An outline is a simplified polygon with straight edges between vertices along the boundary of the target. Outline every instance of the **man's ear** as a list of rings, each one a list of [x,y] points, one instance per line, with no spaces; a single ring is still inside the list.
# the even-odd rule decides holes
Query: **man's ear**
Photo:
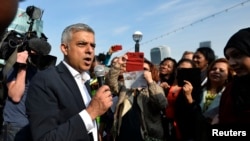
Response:
[[[66,55],[68,54],[68,46],[64,44],[61,44],[61,50],[65,56]]]

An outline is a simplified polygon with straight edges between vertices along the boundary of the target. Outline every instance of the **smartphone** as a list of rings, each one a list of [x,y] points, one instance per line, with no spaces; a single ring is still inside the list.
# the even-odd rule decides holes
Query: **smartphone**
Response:
[[[201,72],[199,68],[179,68],[181,69],[177,69],[177,80],[178,86],[182,87],[185,84],[184,81],[185,80],[189,81],[193,86],[199,86],[201,83],[201,77],[200,79]]]
[[[122,45],[114,45],[111,47],[112,51],[115,51],[122,50]]]
[[[140,71],[145,69],[143,69],[144,57],[144,53],[142,52],[127,52],[126,54],[128,58],[126,64],[126,70],[127,72],[136,71]]]

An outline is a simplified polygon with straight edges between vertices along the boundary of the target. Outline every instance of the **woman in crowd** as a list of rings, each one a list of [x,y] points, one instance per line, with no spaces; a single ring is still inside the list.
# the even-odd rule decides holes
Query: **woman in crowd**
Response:
[[[168,58],[165,58],[160,62],[159,67],[160,81],[162,82],[166,82],[170,85],[172,85],[173,82],[175,78],[175,71],[177,63],[176,60],[170,57],[166,57]]]
[[[171,141],[192,139],[193,137],[194,130],[192,126],[194,126],[193,125],[189,123],[192,119],[193,118],[187,115],[189,114],[186,109],[186,105],[188,105],[185,98],[184,93],[188,93],[194,97],[197,97],[197,94],[200,87],[200,81],[199,83],[200,75],[200,71],[199,69],[193,70],[195,69],[195,65],[192,60],[188,59],[182,59],[178,62],[177,67],[177,69],[175,73],[175,78],[173,83],[168,90],[166,94],[168,102],[168,105],[166,109],[166,117],[168,122],[165,126],[169,127],[166,129],[168,129],[167,140]],[[195,90],[189,90],[184,88],[188,86],[186,85],[182,85],[184,81],[180,79],[180,71],[178,71],[182,69],[189,69],[195,72],[191,72],[193,78],[197,78],[198,80],[195,79],[196,82],[192,81],[193,85],[195,86]]]
[[[165,139],[164,134],[163,125],[161,120],[162,116],[161,113],[162,109],[165,109],[167,105],[167,101],[165,97],[163,89],[158,85],[159,77],[157,69],[151,62],[145,59],[143,64],[144,70],[144,77],[147,83],[147,88],[141,88],[127,89],[123,83],[118,82],[118,78],[121,73],[126,71],[125,66],[127,57],[126,55],[115,60],[111,67],[109,72],[106,77],[106,82],[111,88],[113,94],[117,94],[119,97],[116,107],[114,115],[114,136],[116,141],[135,141],[154,140],[158,140],[160,141]]]
[[[219,123],[222,125],[226,125],[229,129],[238,130],[233,127],[239,125],[243,131],[244,130],[249,129],[250,119],[250,82],[250,27],[244,28],[235,33],[229,40],[226,45],[224,49],[224,55],[228,60],[230,65],[236,73],[236,75],[232,82],[227,87],[221,98],[220,108],[219,115]]]
[[[233,70],[229,65],[227,60],[224,58],[220,58],[211,63],[211,65],[208,69],[208,74],[207,72],[208,80],[204,87],[200,104],[201,110],[202,110],[205,117],[207,117],[208,121],[212,121],[212,120],[216,114],[218,114],[219,103],[222,93],[225,89],[226,85],[232,80],[234,71]]]
[[[196,51],[193,56],[193,60],[196,65],[197,68],[200,68],[201,72],[201,86],[202,86],[206,83],[207,79],[207,69],[210,64],[215,60],[215,55],[213,49],[209,47],[199,47]]]
[[[170,57],[166,57],[168,58],[164,58],[160,63],[159,69],[159,73],[161,85],[164,89],[165,92],[168,91],[169,87],[173,84],[175,77],[176,66],[177,64],[176,60]]]
[[[225,89],[227,84],[232,80],[233,76],[233,71],[228,62],[225,58],[220,58],[211,63],[212,64],[208,67],[207,74],[208,79],[202,90],[201,99],[202,100],[198,103],[193,102],[195,101],[190,93],[185,93],[186,95],[185,96],[189,104],[190,109],[192,109],[190,113],[190,116],[195,117],[195,123],[192,124],[196,127],[194,140],[201,141],[209,140],[211,125],[215,123],[212,121],[218,117],[220,99],[222,94]],[[188,86],[188,81],[187,84]]]

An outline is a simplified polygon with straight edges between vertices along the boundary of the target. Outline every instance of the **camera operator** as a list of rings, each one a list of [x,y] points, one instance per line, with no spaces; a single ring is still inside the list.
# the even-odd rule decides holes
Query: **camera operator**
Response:
[[[0,141],[31,141],[31,136],[29,126],[28,118],[26,114],[26,110],[25,103],[27,94],[27,90],[30,84],[30,81],[35,74],[40,70],[45,69],[50,66],[55,64],[56,60],[56,57],[48,55],[51,49],[51,47],[49,43],[45,41],[38,38],[34,38],[27,40],[28,44],[23,44],[26,46],[20,46],[17,48],[17,52],[13,52],[9,58],[11,60],[16,58],[15,64],[6,70],[8,70],[4,77],[4,83],[6,87],[4,94],[6,95],[5,104],[3,108],[3,125],[1,134]]]
[[[3,112],[3,120],[4,118],[1,136],[1,140],[6,141],[6,140],[11,141],[27,141],[31,140],[29,128],[29,124],[26,112],[25,102],[27,94],[27,90],[29,86],[31,78],[35,75],[38,70],[38,69],[31,61],[29,56],[36,54],[36,51],[32,50],[29,51],[25,50],[24,51],[18,52],[17,51],[16,62],[9,72],[8,71],[6,79],[7,93],[8,95],[6,101]]]

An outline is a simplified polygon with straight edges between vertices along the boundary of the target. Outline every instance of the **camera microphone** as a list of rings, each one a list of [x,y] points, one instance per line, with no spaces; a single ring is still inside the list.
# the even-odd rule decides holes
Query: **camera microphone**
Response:
[[[51,49],[51,45],[46,41],[43,40],[39,38],[33,38],[29,40],[28,43],[29,48],[37,53],[37,54],[42,55],[48,55]]]
[[[103,65],[97,65],[96,67],[95,65],[94,72],[98,82],[99,87],[102,87],[100,86],[104,85],[105,81],[104,82],[105,69]]]

